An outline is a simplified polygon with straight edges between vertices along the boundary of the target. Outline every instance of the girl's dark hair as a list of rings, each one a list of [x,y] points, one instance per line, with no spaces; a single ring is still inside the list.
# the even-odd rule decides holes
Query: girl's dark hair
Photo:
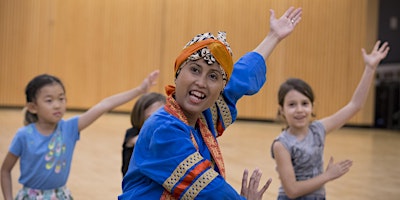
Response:
[[[131,125],[139,129],[141,129],[142,126],[145,120],[145,110],[149,107],[156,102],[161,102],[166,103],[166,97],[162,94],[154,92],[153,92],[142,95],[138,100],[137,100],[132,110],[131,115]]]
[[[25,89],[26,101],[27,103],[31,103],[36,101],[36,96],[39,90],[45,86],[53,84],[58,84],[61,86],[65,94],[65,88],[63,84],[60,79],[54,76],[46,74],[42,74],[33,78],[28,84]],[[38,116],[37,115],[26,110],[24,123],[25,125],[36,122],[38,120]]]
[[[314,94],[312,89],[309,84],[302,80],[297,78],[289,78],[283,83],[281,85],[278,92],[278,104],[283,108],[285,98],[288,92],[292,90],[295,90],[307,97],[310,101],[313,106],[314,102]],[[282,116],[279,110],[278,113],[278,117]],[[312,114],[313,118],[314,117],[316,115]]]
[[[304,81],[300,79],[296,78],[289,78],[282,84],[281,85],[278,92],[278,101],[279,105],[283,107],[284,99],[287,93],[292,90],[295,90],[299,92],[308,98],[313,105],[314,101],[314,95],[311,87]]]

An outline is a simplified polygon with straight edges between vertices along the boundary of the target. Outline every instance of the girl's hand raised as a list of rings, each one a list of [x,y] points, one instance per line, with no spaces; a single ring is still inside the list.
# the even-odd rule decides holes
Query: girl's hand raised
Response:
[[[377,41],[371,53],[369,54],[367,54],[365,49],[363,47],[362,49],[362,53],[366,67],[370,68],[374,70],[375,70],[380,61],[385,58],[388,53],[389,49],[388,42],[383,43],[380,47],[381,41]]]
[[[143,94],[149,92],[150,88],[156,84],[157,83],[157,79],[159,75],[159,70],[154,70],[156,71],[151,72],[143,81],[141,85],[139,87]]]

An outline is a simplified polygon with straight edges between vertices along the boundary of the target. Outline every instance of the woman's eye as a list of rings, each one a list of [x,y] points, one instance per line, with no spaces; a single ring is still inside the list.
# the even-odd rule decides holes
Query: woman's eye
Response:
[[[210,76],[211,79],[214,80],[218,80],[218,75],[215,73],[211,73]]]
[[[191,69],[192,72],[199,73],[200,71],[200,69],[196,66],[192,66]]]

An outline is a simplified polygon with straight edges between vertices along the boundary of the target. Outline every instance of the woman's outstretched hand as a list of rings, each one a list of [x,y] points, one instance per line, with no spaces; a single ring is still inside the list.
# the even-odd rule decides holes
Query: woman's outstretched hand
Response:
[[[262,174],[261,170],[257,169],[254,170],[250,178],[249,183],[248,180],[248,171],[249,170],[245,169],[243,174],[241,192],[241,196],[242,196],[249,200],[261,200],[263,196],[263,195],[268,188],[270,184],[272,181],[271,177],[262,188],[262,189],[258,191],[259,184]]]
[[[297,24],[301,21],[302,9],[300,8],[295,9],[294,7],[290,7],[279,19],[276,19],[274,10],[270,9],[270,32],[273,34],[280,40],[284,39],[287,36],[292,32]]]

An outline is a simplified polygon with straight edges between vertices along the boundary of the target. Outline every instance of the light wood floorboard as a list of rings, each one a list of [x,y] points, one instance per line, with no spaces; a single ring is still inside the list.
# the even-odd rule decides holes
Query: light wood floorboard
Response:
[[[354,161],[353,166],[348,174],[326,185],[327,193],[327,199],[332,200],[355,199],[371,200],[380,199],[391,200],[400,199],[400,131],[362,128],[343,128],[327,136],[325,152],[326,163],[331,155],[337,161],[348,158]],[[71,172],[67,185],[76,199],[116,199],[121,192],[121,146],[125,131],[129,126],[129,114],[108,113],[104,115],[88,128],[81,132],[81,138],[77,145],[74,155]],[[233,125],[219,139],[227,170],[227,179],[238,192],[240,189],[241,179],[244,167],[252,171],[259,167],[263,172],[262,181],[266,181],[269,176],[273,179],[272,184],[262,199],[276,199],[278,188],[280,184],[275,168],[275,164],[270,155],[270,146],[272,141],[280,132],[282,125],[264,122],[238,121]],[[22,112],[18,109],[4,109],[0,110],[0,160],[1,164],[16,131],[22,124]],[[19,162],[12,171],[14,195],[21,187],[18,182],[19,172]],[[64,118],[68,118],[80,112],[68,112]]]

